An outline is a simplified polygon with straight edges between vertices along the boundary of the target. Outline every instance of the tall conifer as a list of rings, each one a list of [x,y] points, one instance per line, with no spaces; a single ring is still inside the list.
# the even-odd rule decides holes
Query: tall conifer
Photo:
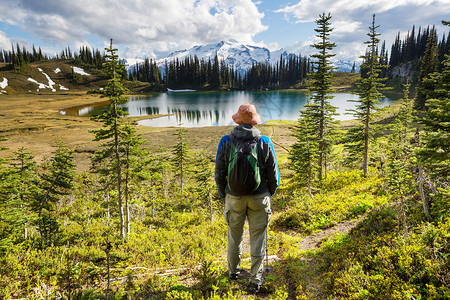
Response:
[[[315,180],[315,175],[317,168],[318,155],[317,151],[318,147],[317,141],[317,128],[315,119],[313,113],[317,108],[317,104],[312,104],[308,101],[304,110],[300,111],[300,117],[295,128],[294,137],[296,138],[296,142],[291,147],[289,154],[289,158],[291,162],[289,166],[296,174],[298,183],[301,185],[307,186],[310,197],[314,199],[312,192],[312,186]]]
[[[322,180],[326,164],[326,157],[329,153],[331,148],[331,139],[335,126],[336,122],[333,118],[336,113],[336,107],[332,106],[329,100],[335,97],[329,94],[335,92],[332,88],[332,71],[333,69],[330,58],[336,55],[329,52],[337,45],[330,42],[329,37],[333,29],[330,26],[331,13],[327,15],[324,13],[315,21],[318,26],[316,30],[319,41],[311,46],[319,51],[312,55],[313,60],[313,71],[310,75],[311,81],[309,88],[313,105],[308,108],[312,110],[311,114],[315,120],[316,127],[318,160],[317,167],[319,180]]]
[[[425,102],[427,110],[426,114],[422,121],[425,126],[424,128],[425,134],[423,137],[424,144],[417,153],[420,161],[428,170],[437,186],[440,187],[440,194],[437,198],[442,201],[442,210],[446,210],[450,209],[448,202],[450,195],[450,189],[449,187],[450,177],[450,81],[450,53],[446,55],[441,74],[436,72],[429,75],[425,82],[435,88],[427,94],[429,98]],[[448,22],[442,22],[449,26]]]
[[[419,82],[417,90],[417,94],[415,100],[415,108],[419,110],[425,110],[425,102],[427,98],[427,93],[433,90],[432,81],[426,81],[427,77],[432,73],[437,71],[438,67],[438,56],[437,41],[436,32],[433,27],[429,36],[426,46],[425,52],[423,57],[421,61],[421,66],[419,76]]]
[[[380,58],[377,52],[377,49],[380,39],[377,37],[381,35],[376,31],[379,26],[375,26],[375,15],[374,13],[372,23],[369,29],[369,40],[365,42],[368,46],[366,53],[363,57],[364,63],[360,66],[365,75],[357,83],[358,87],[356,93],[360,98],[351,102],[356,102],[355,109],[350,110],[360,123],[354,130],[350,132],[352,142],[346,147],[356,152],[362,154],[362,167],[364,176],[368,176],[369,152],[369,142],[371,135],[371,124],[374,112],[378,109],[379,101],[383,96],[380,91],[384,89],[384,78],[380,78],[380,73],[385,66],[380,63]]]
[[[122,160],[123,152],[121,148],[121,143],[123,131],[123,125],[122,118],[127,114],[119,105],[129,101],[126,97],[122,96],[128,91],[122,85],[120,81],[120,77],[123,72],[123,65],[119,63],[118,55],[116,54],[117,49],[113,48],[111,39],[110,47],[105,49],[107,53],[106,57],[106,61],[103,66],[106,72],[110,78],[103,92],[103,96],[109,98],[110,102],[108,110],[99,115],[91,117],[95,121],[103,123],[103,128],[91,131],[95,134],[95,141],[106,141],[101,145],[102,149],[96,152],[96,154],[93,158],[94,162],[102,163],[103,167],[99,171],[111,176],[115,179],[118,195],[119,225],[121,238],[125,241],[126,235],[123,206],[123,184],[122,179],[123,167]]]

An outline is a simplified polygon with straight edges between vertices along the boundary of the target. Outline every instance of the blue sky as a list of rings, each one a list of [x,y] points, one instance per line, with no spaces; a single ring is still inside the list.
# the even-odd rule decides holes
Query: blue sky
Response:
[[[289,1],[261,0],[75,0],[0,0],[2,11],[0,15],[0,48],[10,49],[12,43],[19,43],[28,47],[35,45],[41,47],[44,52],[51,55],[59,52],[67,46],[76,51],[83,45],[103,49],[112,37],[121,57],[132,58],[160,58],[175,50],[186,49],[195,45],[233,39],[243,42],[267,47],[272,50],[282,48],[295,53],[310,54],[313,49],[309,46],[314,40],[315,19],[323,12],[331,12],[333,17],[331,21],[334,29],[330,39],[338,45],[334,50],[337,59],[356,60],[365,50],[364,42],[374,13],[383,40],[390,46],[397,33],[406,34],[414,25],[423,27],[436,24],[439,36],[449,31],[440,22],[444,19],[450,20],[450,0],[293,0]]]

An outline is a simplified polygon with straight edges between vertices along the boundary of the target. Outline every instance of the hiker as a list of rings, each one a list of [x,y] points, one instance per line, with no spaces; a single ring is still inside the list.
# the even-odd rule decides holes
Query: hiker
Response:
[[[274,148],[270,138],[263,136],[259,130],[254,127],[260,120],[260,116],[256,111],[255,106],[249,102],[240,106],[238,112],[231,117],[238,126],[233,129],[230,134],[222,137],[217,150],[215,170],[215,180],[221,197],[225,197],[225,218],[228,228],[227,234],[228,240],[227,246],[228,266],[229,277],[234,280],[239,278],[242,247],[242,238],[245,220],[248,217],[251,251],[251,266],[249,284],[250,292],[258,293],[263,282],[263,277],[265,246],[264,240],[271,213],[270,199],[275,193],[280,181],[279,173]]]

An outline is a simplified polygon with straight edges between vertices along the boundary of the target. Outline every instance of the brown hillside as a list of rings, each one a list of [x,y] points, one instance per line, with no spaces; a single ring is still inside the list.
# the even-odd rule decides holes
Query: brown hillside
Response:
[[[69,94],[73,92],[87,91],[93,89],[97,89],[106,84],[106,81],[103,76],[103,72],[98,70],[84,67],[82,68],[89,76],[80,74],[73,72],[72,67],[75,66],[71,61],[54,60],[46,61],[33,63],[29,65],[22,70],[17,72],[11,69],[9,65],[4,63],[0,63],[0,82],[5,78],[8,80],[8,85],[4,90],[9,94],[27,93],[36,94]],[[46,74],[49,76],[52,82],[44,75]],[[39,83],[46,85],[46,87],[40,86]],[[29,78],[35,81],[35,82],[30,81]],[[54,91],[49,87],[53,87]]]

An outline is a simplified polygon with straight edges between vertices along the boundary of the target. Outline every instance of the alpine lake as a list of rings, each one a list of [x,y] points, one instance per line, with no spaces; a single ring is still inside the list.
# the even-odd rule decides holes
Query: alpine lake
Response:
[[[250,102],[254,104],[261,115],[262,123],[271,120],[298,120],[299,112],[307,102],[307,91],[289,91],[272,91],[250,92],[239,91],[221,92],[169,92],[156,95],[138,95],[129,96],[129,101],[121,106],[133,117],[142,117],[154,115],[162,115],[161,117],[139,120],[138,124],[143,126],[158,127],[174,127],[179,126],[188,127],[222,126],[233,125],[232,116],[237,111],[240,104]],[[349,120],[355,118],[347,111],[355,108],[355,100],[359,99],[357,95],[349,93],[335,93],[333,98],[328,101],[337,108],[335,118],[340,121]],[[89,116],[97,114],[106,109],[106,106],[93,105],[68,109],[64,113],[74,116]],[[380,102],[382,108],[389,105],[395,100],[385,97]]]

